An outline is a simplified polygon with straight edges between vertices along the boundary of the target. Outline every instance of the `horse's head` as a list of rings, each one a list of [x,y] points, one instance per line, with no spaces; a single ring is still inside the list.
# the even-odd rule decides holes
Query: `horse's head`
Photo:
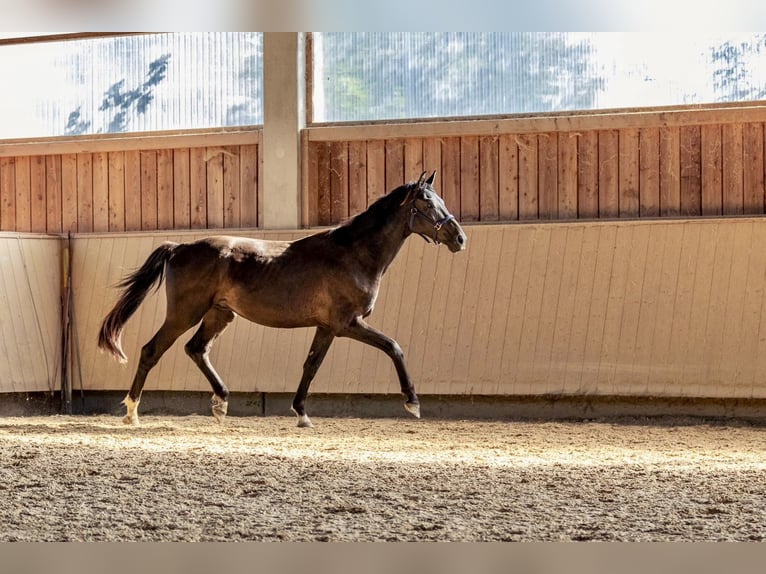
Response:
[[[411,232],[421,235],[426,241],[445,244],[453,253],[466,249],[467,245],[467,237],[459,224],[454,217],[448,210],[442,198],[437,194],[432,186],[436,174],[435,170],[426,180],[424,171],[417,182],[413,183],[404,204],[409,209],[409,228]]]

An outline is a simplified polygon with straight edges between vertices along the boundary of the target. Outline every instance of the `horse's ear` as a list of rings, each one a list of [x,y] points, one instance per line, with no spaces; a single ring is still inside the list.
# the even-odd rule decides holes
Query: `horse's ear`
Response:
[[[418,188],[419,188],[423,185],[424,181],[424,178],[427,172],[428,171],[423,171],[420,176],[417,182],[415,187]]]
[[[436,170],[434,170],[430,176],[425,182],[425,183],[429,185],[429,186],[433,184],[434,180],[435,180]]]

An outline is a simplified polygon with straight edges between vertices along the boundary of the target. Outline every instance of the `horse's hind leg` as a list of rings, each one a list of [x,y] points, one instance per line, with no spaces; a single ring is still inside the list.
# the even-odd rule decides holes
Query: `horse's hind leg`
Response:
[[[221,307],[213,307],[206,313],[198,330],[185,346],[185,350],[202,372],[212,386],[214,394],[212,398],[212,413],[218,422],[222,423],[227,413],[229,391],[211,364],[209,358],[210,349],[214,340],[228,325],[234,318],[234,314],[231,310]]]
[[[125,424],[139,425],[137,410],[145,380],[150,370],[155,366],[162,356],[181,334],[195,323],[182,323],[167,319],[155,334],[142,348],[140,360],[130,390],[123,403],[127,408],[127,413],[123,420]]]
[[[311,422],[305,411],[305,402],[311,382],[325,357],[334,338],[334,334],[329,330],[323,327],[318,327],[311,345],[309,353],[304,363],[302,377],[294,398],[291,409],[298,417],[298,427],[312,427]]]

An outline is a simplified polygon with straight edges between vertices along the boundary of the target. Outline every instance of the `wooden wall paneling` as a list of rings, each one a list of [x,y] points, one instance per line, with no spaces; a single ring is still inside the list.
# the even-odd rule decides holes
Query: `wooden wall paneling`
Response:
[[[43,233],[47,231],[46,180],[46,157],[41,155],[30,156],[30,185],[31,207],[31,223],[30,230],[33,232]]]
[[[519,220],[533,220],[539,218],[539,182],[538,159],[538,143],[536,134],[522,134],[517,136],[519,173]]]
[[[571,132],[562,132],[558,134],[558,173],[557,177],[558,185],[558,215],[560,219],[576,219],[578,215],[578,170],[577,145],[578,139],[577,135]]]
[[[376,140],[372,141],[367,141],[367,204],[368,206],[380,197],[387,193],[385,177],[385,167],[386,163],[385,150],[385,142],[381,140]]]
[[[330,188],[331,210],[331,223],[338,224],[349,218],[349,202],[348,179],[349,175],[348,164],[348,144],[345,142],[332,142],[330,145]]]
[[[764,134],[763,123],[748,123],[743,126],[743,210],[745,214],[763,214],[765,190],[764,181]]]
[[[21,156],[16,158],[15,167],[16,210],[16,231],[27,232],[31,230],[31,187],[30,174],[31,166],[29,156]]]
[[[94,207],[93,184],[93,158],[91,153],[79,153],[76,157],[76,166],[77,174],[76,178],[77,186],[76,196],[77,206],[77,228],[78,232],[88,232],[94,230]]]
[[[107,157],[108,167],[108,178],[107,182],[108,190],[108,231],[124,231],[126,226],[125,219],[126,208],[125,193],[125,153],[121,152],[109,152]]]
[[[430,175],[435,169],[436,173],[435,181],[433,185],[434,189],[439,195],[443,197],[442,189],[443,177],[441,142],[440,138],[425,138],[422,143],[423,153],[423,168]],[[453,208],[447,206],[451,213]]]
[[[460,191],[461,183],[461,176],[460,167],[461,163],[460,154],[460,138],[445,138],[442,143],[442,166],[443,170],[442,185],[442,197],[451,213],[460,221],[462,221],[461,195]]]
[[[50,233],[58,233],[62,231],[62,178],[61,155],[49,155],[45,156],[46,170],[46,182],[45,186],[46,200],[46,231]]]
[[[318,226],[319,222],[320,187],[319,184],[320,158],[320,147],[324,143],[312,143],[308,144],[309,154],[308,161],[307,188],[307,207],[308,217],[306,224],[311,227]]]
[[[480,207],[479,154],[479,138],[475,136],[467,136],[461,138],[460,144],[461,152],[460,169],[461,173],[460,188],[461,221],[468,222],[479,220]]]
[[[157,153],[157,227],[164,230],[173,229],[174,225],[174,170],[173,149],[159,149]]]
[[[544,133],[538,135],[538,183],[539,219],[558,219],[559,188],[558,179],[558,137],[556,133]]]
[[[92,174],[93,196],[93,231],[100,232],[109,231],[109,167],[108,154],[105,152],[96,152],[92,154]]]
[[[479,214],[479,220],[489,222],[498,221],[499,217],[499,142],[497,137],[485,136],[479,140]]]
[[[425,169],[423,158],[423,138],[407,138],[403,140],[404,148],[404,181],[416,181]]]
[[[679,141],[680,157],[679,155],[680,169],[680,215],[687,216],[701,215],[702,211],[701,198],[702,191],[701,178],[701,131],[699,126],[685,126],[680,128]]]
[[[246,228],[254,228],[259,226],[259,206],[258,185],[259,177],[258,154],[259,146],[254,144],[240,146],[240,165],[241,225]]]
[[[618,139],[619,153],[619,217],[639,217],[639,182],[640,178],[639,157],[639,133],[637,129],[630,128],[620,131]]]
[[[721,215],[723,211],[722,172],[722,142],[720,125],[709,125],[700,127],[701,161],[701,215]]]
[[[599,218],[614,218],[619,216],[619,132],[615,130],[600,130],[598,134],[598,174]]]
[[[141,152],[132,150],[124,152],[124,187],[125,209],[125,231],[132,231],[140,230],[142,227],[141,212],[142,207],[141,184],[142,177],[141,172]]]
[[[173,150],[172,160],[173,164],[172,168],[173,172],[172,180],[173,184],[172,192],[173,210],[173,227],[179,229],[189,229],[191,226],[191,190],[190,149],[185,148]]]
[[[63,154],[61,158],[62,172],[62,216],[63,232],[78,232],[78,159],[76,154]]]
[[[660,128],[641,128],[639,132],[639,179],[638,183],[639,195],[639,216],[644,217],[659,217],[661,210],[660,187]]]
[[[403,184],[410,179],[404,174],[404,141],[401,139],[390,139],[385,141],[385,193],[387,193]]]
[[[350,215],[355,215],[365,210],[367,206],[367,147],[365,141],[356,141],[348,143],[348,203]]]
[[[739,215],[744,213],[744,176],[743,153],[743,124],[736,123],[723,125],[721,129],[722,147],[723,215]]]
[[[766,241],[766,227],[757,222],[752,222],[750,226],[751,230],[751,239],[748,247],[749,257],[747,263],[747,278],[745,282],[745,290],[741,329],[743,334],[741,352],[744,356],[754,358],[750,360],[737,361],[735,354],[731,359],[737,362],[735,369],[734,384],[739,388],[750,391],[746,394],[751,397],[755,396],[754,389],[763,373],[766,360],[763,353],[764,338],[760,334],[765,332],[762,323],[766,318],[764,311],[764,299],[766,299],[766,288],[762,279],[766,274],[766,250],[760,248]],[[747,336],[751,333],[760,333],[759,336]]]
[[[591,219],[599,217],[599,154],[598,131],[587,131],[578,134],[577,140],[578,152],[578,217],[586,219]]]
[[[225,146],[223,149],[223,187],[224,209],[224,227],[231,228],[238,228],[242,227],[242,194],[240,178],[241,169],[240,165],[241,161],[239,148],[236,146]]]
[[[15,158],[11,157],[0,157],[0,230],[5,231],[16,231],[16,195]]]
[[[207,187],[206,191],[207,209],[207,228],[212,229],[220,229],[224,227],[224,197],[223,174],[223,152],[221,148],[213,148],[207,147],[206,152],[205,160],[207,167]]]
[[[190,149],[190,207],[191,229],[208,228],[207,183],[207,172],[208,166],[206,160],[206,148],[202,147],[194,147]]]
[[[329,143],[322,143],[317,149],[317,165],[318,167],[317,188],[316,192],[318,197],[317,204],[318,211],[317,220],[318,225],[323,226],[331,225],[332,221],[332,206],[331,183],[330,172],[331,174],[331,148]]]
[[[681,180],[680,153],[681,144],[679,127],[661,127],[660,132],[660,148],[659,152],[660,158],[660,216],[674,217],[681,214]]]
[[[517,221],[519,217],[519,184],[518,161],[518,148],[515,136],[505,134],[499,136],[498,145],[499,156],[498,161],[498,220],[503,221]]]

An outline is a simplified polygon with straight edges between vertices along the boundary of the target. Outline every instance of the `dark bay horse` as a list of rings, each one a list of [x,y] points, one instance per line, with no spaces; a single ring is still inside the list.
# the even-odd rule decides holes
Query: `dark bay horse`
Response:
[[[213,387],[212,413],[220,423],[227,413],[229,391],[209,361],[209,351],[214,340],[237,315],[264,326],[283,328],[317,327],[292,406],[301,428],[312,426],[304,408],[309,386],[335,337],[349,337],[382,350],[392,359],[406,400],[405,409],[416,417],[420,416],[419,400],[405,365],[403,353],[398,343],[363,321],[372,312],[382,278],[409,235],[415,232],[430,242],[443,243],[454,253],[466,249],[467,237],[432,186],[436,172],[426,179],[424,171],[417,181],[400,186],[372,203],[368,209],[337,227],[293,241],[272,241],[229,236],[215,236],[188,243],[165,242],[154,250],[140,268],[117,283],[123,290],[113,309],[106,316],[99,331],[98,346],[124,363],[127,359],[121,347],[122,329],[153,287],[166,280],[167,310],[165,321],[153,337],[142,347],[140,361],[128,394],[123,402],[128,410],[123,422],[138,425],[137,409],[147,375],[177,338],[196,324],[202,323],[184,348]]]

